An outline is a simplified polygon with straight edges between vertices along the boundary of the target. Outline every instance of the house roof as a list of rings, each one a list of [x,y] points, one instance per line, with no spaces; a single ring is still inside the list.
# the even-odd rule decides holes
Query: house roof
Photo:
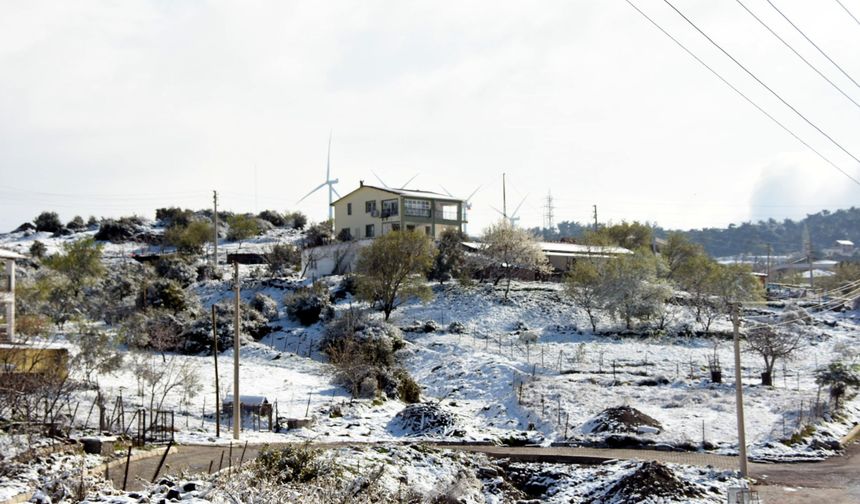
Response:
[[[440,200],[462,202],[464,199],[449,195],[435,192],[416,189],[381,187],[367,184],[363,184],[358,187],[344,196],[332,202],[333,205],[345,198],[350,196],[357,191],[366,188],[374,189],[405,197],[426,198],[430,198]]]
[[[854,246],[854,244],[852,241],[848,240],[836,240],[836,243],[841,246]]]
[[[268,403],[267,397],[262,396],[248,395],[240,394],[239,396],[241,404],[246,405],[258,405]],[[223,404],[233,404],[233,395],[228,395],[222,400]]]
[[[605,257],[623,254],[631,254],[632,252],[626,248],[611,246],[591,246],[587,245],[553,242],[536,242],[544,253],[549,256],[570,257]],[[485,246],[480,242],[463,242],[463,245],[474,250],[479,250]]]
[[[22,255],[12,251],[4,249],[0,249],[0,259],[23,259],[26,257]]]

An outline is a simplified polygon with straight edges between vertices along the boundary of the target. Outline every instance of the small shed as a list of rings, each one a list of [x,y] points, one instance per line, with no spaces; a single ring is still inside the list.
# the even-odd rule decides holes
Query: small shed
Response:
[[[268,417],[272,414],[272,406],[266,397],[253,395],[240,395],[240,411],[244,414],[252,413],[256,415]],[[233,404],[234,400],[232,395],[227,395],[222,402],[222,414],[233,414]]]

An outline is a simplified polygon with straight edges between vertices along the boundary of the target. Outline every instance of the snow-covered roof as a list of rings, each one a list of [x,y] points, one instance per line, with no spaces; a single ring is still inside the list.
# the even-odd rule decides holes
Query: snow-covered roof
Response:
[[[367,188],[379,190],[406,197],[419,198],[429,198],[441,200],[462,202],[466,200],[451,195],[430,191],[415,189],[384,187],[375,186],[367,184],[363,184],[354,190],[339,199],[332,202],[332,205],[349,196],[355,192],[364,188]]]
[[[852,241],[848,240],[836,240],[836,243],[841,246],[854,246],[854,244]]]
[[[22,255],[5,249],[0,249],[0,259],[23,259],[26,257]]]
[[[240,394],[240,403],[244,405],[260,405],[268,402],[267,398],[263,396],[247,395]],[[223,404],[233,404],[233,395],[226,395],[223,401]]]
[[[631,251],[623,247],[607,246],[593,246],[577,244],[553,242],[536,242],[545,255],[564,257],[605,257],[622,254],[631,254]],[[485,246],[482,242],[462,242],[464,246],[475,250],[479,250]]]

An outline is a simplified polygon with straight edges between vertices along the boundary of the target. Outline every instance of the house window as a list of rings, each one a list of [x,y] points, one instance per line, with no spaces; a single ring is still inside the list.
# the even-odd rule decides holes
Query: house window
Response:
[[[365,236],[369,238],[375,237],[374,224],[367,224],[365,228]]]
[[[391,226],[392,231],[400,231],[400,224],[398,223],[393,223]]]
[[[394,199],[390,200],[382,200],[382,218],[392,217],[399,215],[398,200]]]
[[[377,201],[374,200],[370,201],[366,201],[365,204],[365,212],[368,213],[372,213],[376,211],[376,202]]]
[[[429,218],[431,215],[431,202],[426,200],[408,199],[404,200],[405,214],[407,216],[422,217]]]
[[[352,205],[351,203],[347,203],[347,215],[352,215]]]
[[[446,202],[437,202],[435,208],[437,216],[441,216],[442,220],[459,220],[459,215],[458,206],[456,203]]]
[[[431,226],[425,226],[425,234],[429,236],[432,235],[431,228]]]
[[[415,225],[406,225],[407,231],[414,232],[415,230]]]

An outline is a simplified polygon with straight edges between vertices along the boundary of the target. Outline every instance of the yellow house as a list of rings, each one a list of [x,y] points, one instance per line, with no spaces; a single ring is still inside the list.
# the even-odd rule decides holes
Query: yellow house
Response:
[[[332,203],[334,210],[334,232],[342,238],[355,239],[373,238],[397,230],[409,230],[423,232],[437,240],[443,231],[450,228],[462,231],[465,222],[463,213],[464,201],[451,196],[427,191],[378,187],[367,185],[362,182],[359,187]]]

